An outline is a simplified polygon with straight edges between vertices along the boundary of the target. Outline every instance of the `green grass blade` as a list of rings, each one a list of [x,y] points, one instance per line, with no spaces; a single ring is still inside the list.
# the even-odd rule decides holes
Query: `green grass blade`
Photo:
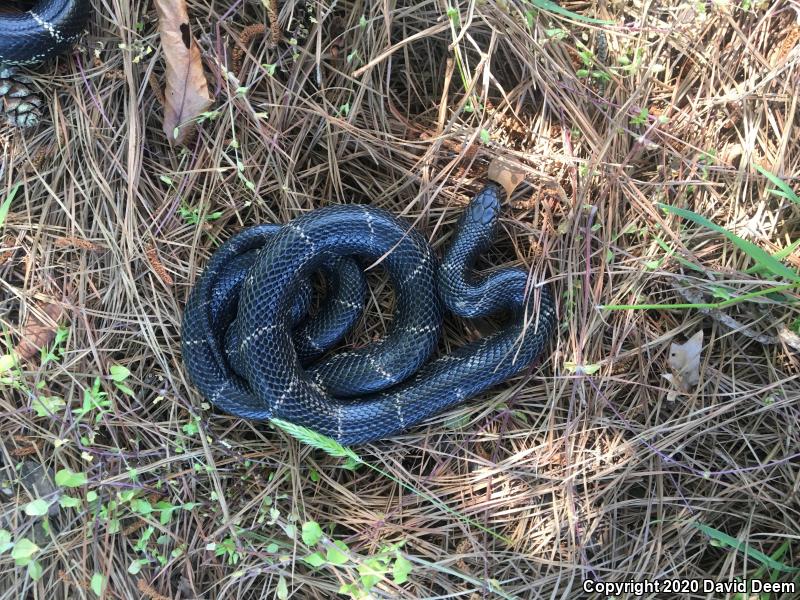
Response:
[[[780,560],[789,548],[791,544],[789,540],[785,540],[783,544],[774,552],[770,556],[771,559],[775,561],[780,561]],[[767,571],[768,567],[762,564],[753,576],[752,579],[761,579]],[[773,572],[771,574],[771,582],[777,580],[777,573]]]
[[[720,309],[724,308],[759,297],[767,296],[777,293],[782,292],[800,287],[800,283],[796,284],[789,284],[758,290],[736,297],[716,302],[702,303],[653,304],[643,304],[621,305],[614,304],[604,305],[598,305],[597,308],[601,310],[661,310],[684,309],[696,309],[700,308],[709,309]],[[790,304],[796,301],[789,301]]]
[[[359,463],[363,463],[362,459],[352,450],[345,447],[335,440],[302,426],[296,425],[290,422],[279,419],[272,419],[271,422],[302,442],[308,445],[324,451],[331,456],[351,459]]]
[[[795,203],[800,204],[800,198],[788,184],[777,176],[758,165],[754,165],[756,170],[765,177],[779,189],[777,190],[769,190],[769,192],[787,199]]]
[[[20,183],[17,183],[9,192],[6,198],[0,206],[0,227],[3,227],[12,202],[16,195],[21,185]]]
[[[774,253],[773,257],[779,260],[781,260],[787,257],[793,253],[800,245],[800,238],[780,250]]]
[[[740,541],[712,527],[699,523],[693,523],[692,525],[723,546],[728,546],[737,550],[745,554],[750,558],[766,566],[771,569],[786,572],[796,572],[800,569],[786,565],[759,551],[751,547],[745,542]]]
[[[674,214],[724,235],[738,248],[746,254],[759,265],[775,276],[784,277],[795,282],[800,282],[800,274],[782,264],[782,263],[759,247],[749,241],[745,240],[702,216],[689,210],[662,204],[657,205],[668,214]]]
[[[532,3],[538,9],[554,13],[578,21],[596,24],[613,25],[613,21],[598,19],[578,14],[568,10],[549,0],[533,0]]]
[[[779,260],[783,260],[794,252],[800,245],[800,238],[780,250],[776,252],[772,255],[775,259]],[[747,274],[752,274],[762,272],[764,269],[758,266],[754,266],[746,270]]]

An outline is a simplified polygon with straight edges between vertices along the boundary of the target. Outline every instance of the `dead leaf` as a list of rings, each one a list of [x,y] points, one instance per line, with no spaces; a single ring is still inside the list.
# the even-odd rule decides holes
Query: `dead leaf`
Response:
[[[171,143],[177,145],[183,144],[196,125],[196,118],[208,109],[212,103],[203,67],[199,48],[192,35],[185,0],[156,0],[155,4],[159,17],[159,28],[166,67],[165,73],[166,85],[163,129]]]
[[[668,363],[673,374],[663,374],[662,376],[673,384],[677,389],[670,393],[667,399],[674,400],[678,392],[686,393],[690,392],[696,387],[700,380],[699,370],[700,366],[700,358],[703,341],[703,330],[696,332],[685,344],[671,343],[670,352]]]
[[[487,178],[503,186],[506,192],[507,197],[510,197],[512,193],[525,179],[525,172],[505,159],[499,157],[492,160],[489,166]]]
[[[26,324],[23,329],[21,339],[14,350],[20,360],[29,360],[38,354],[40,350],[50,344],[55,336],[59,321],[64,314],[60,304],[55,303],[39,304],[38,310],[31,312]]]

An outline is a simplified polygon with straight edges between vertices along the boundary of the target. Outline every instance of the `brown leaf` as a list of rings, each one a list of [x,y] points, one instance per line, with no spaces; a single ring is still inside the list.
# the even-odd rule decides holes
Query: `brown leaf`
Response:
[[[489,167],[487,177],[493,181],[503,186],[509,198],[513,192],[525,178],[525,174],[523,170],[504,159],[500,158],[496,158],[491,161]]]
[[[61,305],[56,303],[40,304],[37,311],[31,311],[27,322],[22,332],[22,338],[14,350],[21,360],[29,360],[35,356],[54,339],[59,321],[63,314]],[[44,317],[40,318],[43,312]]]
[[[159,17],[159,27],[166,67],[165,75],[166,85],[163,129],[171,143],[177,145],[183,144],[195,127],[195,119],[209,108],[212,102],[204,72],[199,48],[192,35],[185,0],[156,0],[155,4]]]

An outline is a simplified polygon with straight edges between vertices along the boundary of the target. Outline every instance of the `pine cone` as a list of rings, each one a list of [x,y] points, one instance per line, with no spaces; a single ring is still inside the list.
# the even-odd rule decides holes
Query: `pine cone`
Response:
[[[1,67],[0,72],[0,113],[4,114],[11,125],[23,128],[34,126],[40,121],[41,114],[42,99],[33,89],[30,78],[11,67]]]

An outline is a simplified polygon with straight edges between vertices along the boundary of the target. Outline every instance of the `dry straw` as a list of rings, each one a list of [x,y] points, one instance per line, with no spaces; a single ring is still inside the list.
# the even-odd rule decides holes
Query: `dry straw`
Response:
[[[0,599],[93,597],[83,586],[101,573],[107,598],[269,598],[332,598],[343,585],[371,583],[355,562],[309,567],[299,529],[312,520],[362,562],[397,543],[414,566],[405,584],[383,572],[371,586],[375,598],[578,598],[583,580],[764,577],[790,583],[796,575],[768,564],[800,565],[798,354],[784,343],[765,345],[697,309],[602,310],[598,306],[684,303],[683,287],[714,304],[787,282],[762,269],[726,236],[656,205],[687,209],[747,241],[798,270],[799,205],[778,194],[756,164],[796,191],[800,185],[797,18],[789,2],[564,3],[560,6],[613,24],[586,23],[555,13],[552,2],[311,2],[309,11],[299,4],[192,0],[188,7],[216,102],[186,149],[173,149],[161,129],[162,106],[148,81],[164,79],[156,23],[149,1],[121,0],[96,4],[86,48],[103,41],[97,66],[85,50],[42,69],[35,81],[49,93],[46,124],[31,132],[0,131],[0,202],[20,183],[3,224],[15,254],[0,264],[0,316],[8,345],[16,343],[24,315],[46,302],[60,302],[69,332],[54,360],[24,364],[0,388],[2,479],[14,480],[14,435],[34,441],[47,467],[87,473],[89,484],[69,491],[79,505],[61,508],[46,534],[19,508],[31,500],[13,481],[1,497],[0,524],[14,540],[36,536],[42,573],[35,583],[7,552],[0,554]],[[516,265],[529,269],[533,280],[550,279],[558,299],[560,327],[541,364],[505,384],[388,442],[357,448],[358,456],[390,477],[307,446],[268,425],[244,422],[211,410],[186,379],[180,356],[180,314],[192,284],[220,242],[249,224],[286,221],[317,207],[338,203],[372,203],[410,220],[439,251],[447,243],[463,206],[484,181],[488,160],[500,155],[523,170],[527,181],[504,207],[500,240],[480,266]],[[798,326],[797,289],[784,289],[720,307],[754,333]],[[668,349],[703,328],[700,387],[669,402],[665,379]],[[363,344],[386,330],[393,310],[389,284],[376,274],[363,323],[347,343]],[[450,319],[440,349],[446,351],[493,328]],[[242,42],[246,28],[269,23],[276,5],[283,39],[275,45],[271,35]],[[39,395],[66,399],[54,417],[39,416],[31,405]],[[129,395],[113,384],[111,365],[127,366]],[[167,523],[148,496],[156,491],[172,506]],[[601,30],[609,52],[605,65],[592,58]],[[230,70],[235,47],[243,66]],[[88,393],[93,405],[78,419]]]

